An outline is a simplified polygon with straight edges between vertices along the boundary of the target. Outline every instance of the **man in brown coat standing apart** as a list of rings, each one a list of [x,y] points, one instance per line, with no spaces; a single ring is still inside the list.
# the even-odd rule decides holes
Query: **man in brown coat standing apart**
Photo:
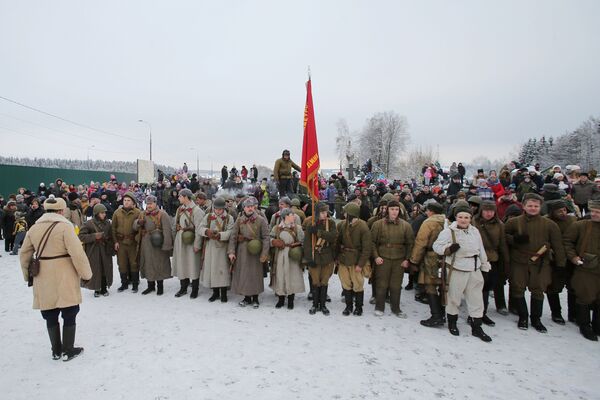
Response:
[[[297,171],[301,171],[300,167],[290,159],[290,150],[284,150],[282,154],[282,158],[276,160],[273,172],[274,179],[277,183],[280,197],[288,196],[289,193],[292,193],[292,187],[291,182],[292,176],[291,169],[293,168]]]
[[[76,324],[76,316],[79,311],[79,305],[82,301],[80,287],[80,280],[86,281],[92,279],[92,272],[87,257],[71,223],[63,215],[66,205],[64,199],[50,197],[44,204],[45,213],[27,233],[20,254],[20,263],[25,281],[33,281],[33,308],[41,310],[42,316],[46,321],[49,336],[52,348],[52,356],[54,360],[62,359],[68,361],[82,353],[84,348],[74,347]],[[34,277],[29,276],[28,266],[35,251],[40,258],[40,264],[39,273]],[[64,320],[62,341],[60,336],[59,313]],[[42,241],[45,235],[47,240]]]
[[[123,206],[114,212],[112,220],[112,232],[115,250],[117,254],[117,262],[121,279],[121,285],[118,289],[119,293],[129,288],[129,282],[132,282],[132,291],[137,294],[139,282],[139,268],[137,260],[137,245],[139,238],[133,227],[134,221],[140,217],[141,211],[136,206],[136,202],[135,195],[131,192],[126,192],[122,198]]]

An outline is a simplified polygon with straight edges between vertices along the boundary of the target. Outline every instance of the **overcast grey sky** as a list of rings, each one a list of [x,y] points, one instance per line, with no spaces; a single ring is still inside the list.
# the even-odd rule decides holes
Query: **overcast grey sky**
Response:
[[[283,148],[290,148],[294,160],[300,162],[307,65],[312,69],[315,112],[322,167],[333,168],[338,164],[335,149],[336,121],[345,117],[352,130],[359,130],[374,112],[393,110],[407,117],[413,146],[439,145],[442,163],[469,160],[477,156],[503,157],[528,136],[560,134],[577,127],[587,116],[600,114],[600,1],[297,1],[0,1],[0,95],[78,122],[129,138],[124,138],[79,128],[0,100],[0,155],[86,158],[89,146],[91,158],[131,160],[148,155],[148,127],[137,120],[144,119],[152,124],[155,161],[176,166],[185,161],[195,167],[196,152],[191,147],[199,149],[201,168],[262,164],[271,166]]]

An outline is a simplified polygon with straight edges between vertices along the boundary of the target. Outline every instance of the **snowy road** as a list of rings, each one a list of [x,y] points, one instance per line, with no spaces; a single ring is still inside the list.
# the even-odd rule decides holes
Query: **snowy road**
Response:
[[[32,295],[22,278],[16,257],[3,252],[0,261],[0,328],[1,332],[0,391],[1,399],[256,399],[441,399],[600,399],[600,343],[585,341],[574,324],[561,327],[551,322],[547,307],[542,318],[550,333],[543,335],[534,330],[518,331],[515,316],[501,317],[492,309],[490,314],[497,327],[483,329],[494,339],[489,345],[471,336],[463,313],[459,320],[460,337],[452,337],[445,329],[430,329],[419,326],[419,320],[428,316],[428,307],[414,302],[412,292],[403,291],[402,307],[410,318],[402,320],[388,314],[380,318],[373,316],[373,305],[366,305],[364,317],[343,317],[339,282],[336,276],[332,278],[330,316],[308,314],[309,304],[304,296],[298,297],[295,310],[274,309],[275,298],[269,289],[260,297],[261,307],[257,310],[237,306],[238,297],[231,294],[229,303],[208,303],[209,291],[203,288],[199,299],[173,298],[179,283],[174,279],[165,282],[165,296],[118,293],[114,284],[109,297],[95,299],[91,291],[84,291],[84,302],[79,316],[76,343],[85,347],[85,354],[69,363],[52,360],[44,322],[38,312],[31,309]]]

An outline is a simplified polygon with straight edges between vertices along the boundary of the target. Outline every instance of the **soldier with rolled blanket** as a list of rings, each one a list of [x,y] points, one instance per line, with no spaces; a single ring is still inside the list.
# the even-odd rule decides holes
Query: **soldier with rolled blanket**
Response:
[[[421,325],[429,327],[436,327],[445,324],[445,312],[442,306],[441,292],[446,288],[440,288],[440,293],[438,293],[438,287],[443,283],[439,275],[440,267],[438,260],[438,256],[433,250],[432,245],[438,237],[439,233],[444,229],[445,219],[442,205],[436,202],[428,202],[426,208],[427,219],[422,224],[417,233],[410,258],[411,267],[419,269],[419,273],[418,282],[424,290],[427,296],[431,314],[430,318],[425,320],[420,321]]]
[[[371,229],[371,235],[373,243],[373,256],[377,290],[376,299],[375,316],[382,316],[384,312],[386,296],[389,289],[390,297],[390,303],[392,314],[402,318],[406,318],[400,307],[400,298],[403,278],[405,271],[410,265],[408,260],[414,244],[414,234],[409,223],[400,218],[400,203],[395,200],[390,200],[387,205],[387,215],[374,223]]]
[[[287,208],[281,211],[281,222],[273,228],[270,233],[271,241],[271,246],[275,248],[274,262],[272,266],[271,275],[272,281],[270,286],[278,297],[276,308],[283,308],[286,296],[288,302],[287,309],[293,309],[295,294],[305,292],[302,267],[301,263],[302,259],[302,243],[304,239],[304,232],[301,226],[295,223],[296,215],[291,209]]]
[[[551,259],[552,274],[551,278],[551,282],[546,291],[546,294],[550,308],[552,321],[560,325],[565,325],[566,322],[562,316],[562,311],[559,294],[566,285],[568,292],[568,320],[575,323],[575,293],[570,284],[573,273],[574,266],[567,257],[567,262],[565,268],[561,268],[557,267],[555,259]],[[547,214],[545,217],[550,219],[558,225],[563,238],[568,229],[577,220],[576,216],[568,215],[567,204],[563,199],[546,201]]]
[[[137,260],[137,246],[139,238],[133,228],[133,223],[140,216],[141,212],[136,206],[136,200],[135,195],[131,192],[126,192],[123,196],[122,200],[123,206],[115,211],[113,215],[111,227],[115,250],[117,254],[117,259],[121,280],[121,285],[118,289],[119,293],[129,288],[129,282],[132,282],[132,290],[135,294],[138,290],[139,280],[139,266]]]
[[[551,282],[552,274],[552,268],[550,264],[550,254],[554,255],[555,264],[557,268],[565,268],[566,259],[559,227],[551,220],[540,215],[543,200],[541,196],[534,193],[526,193],[523,199],[524,214],[506,221],[505,228],[510,251],[511,269],[510,289],[519,311],[519,318],[518,325],[519,329],[528,329],[528,321],[529,313],[524,295],[527,287],[531,293],[531,325],[539,332],[546,334],[547,330],[541,321],[543,307],[544,293]]]
[[[228,256],[233,269],[232,282],[231,287],[232,291],[245,297],[238,305],[244,307],[251,304],[255,308],[259,307],[258,295],[264,291],[263,268],[263,263],[267,261],[269,256],[270,243],[269,228],[266,220],[257,211],[258,202],[256,198],[251,196],[246,199],[243,204],[243,211],[238,217],[234,225],[228,244]]]
[[[213,203],[213,209],[203,218],[200,231],[204,238],[203,259],[203,266],[200,275],[200,279],[203,286],[213,290],[213,294],[208,300],[213,302],[220,298],[221,302],[227,302],[227,289],[231,284],[231,279],[230,266],[227,254],[227,248],[234,225],[234,218],[226,212],[226,201],[222,198],[217,198]]]
[[[172,274],[180,280],[180,289],[175,295],[175,297],[183,297],[186,293],[191,280],[192,286],[191,298],[197,298],[199,290],[199,281],[201,262],[201,253],[202,241],[201,224],[204,217],[204,212],[194,203],[192,192],[188,189],[183,189],[179,192],[178,199],[181,204],[176,213],[172,227],[172,231],[175,238],[173,247]]]
[[[564,244],[567,257],[575,267],[571,284],[576,296],[576,318],[582,335],[588,340],[597,341],[600,334],[600,206],[600,200],[589,200],[588,205],[589,214],[591,218],[578,221],[571,224],[564,236]],[[590,318],[590,310],[593,314],[593,318]]]
[[[315,217],[311,216],[307,218],[303,224],[305,228],[304,247],[304,257],[307,261],[307,264],[312,283],[312,306],[308,312],[312,315],[319,311],[326,315],[330,313],[326,305],[329,279],[333,275],[335,255],[335,246],[337,238],[337,230],[335,221],[329,215],[329,207],[325,202],[321,202],[316,205],[315,211],[316,215],[316,222],[313,221]]]
[[[146,210],[142,212],[139,218],[134,221],[134,229],[140,233],[140,241],[139,260],[141,276],[148,281],[148,287],[141,294],[146,295],[156,290],[159,296],[164,293],[163,280],[171,278],[171,266],[170,257],[173,249],[172,222],[170,217],[165,211],[158,208],[157,199],[154,195],[150,195],[145,198],[146,206]]]
[[[360,219],[360,207],[355,203],[349,203],[343,208],[346,215],[346,220],[341,222],[338,226],[338,235],[336,249],[339,264],[338,275],[343,287],[346,307],[342,315],[347,316],[352,313],[357,316],[361,316],[363,312],[364,296],[364,275],[370,276],[370,271],[369,258],[371,255],[372,244],[371,239],[371,233],[365,221]]]
[[[78,236],[83,244],[87,256],[93,273],[92,278],[84,285],[87,289],[94,290],[94,297],[105,296],[109,295],[107,288],[112,286],[113,280],[113,265],[114,245],[111,230],[111,223],[106,216],[106,207],[101,204],[96,204],[93,209],[93,218],[89,220],[82,226]]]
[[[482,293],[484,282],[483,273],[490,272],[490,265],[487,259],[487,255],[479,231],[471,224],[472,210],[469,206],[456,206],[453,211],[455,221],[442,230],[432,246],[434,251],[439,255],[444,257],[448,273],[447,313],[448,327],[450,333],[455,336],[459,335],[457,324],[459,308],[464,294],[467,305],[469,315],[472,319],[472,334],[485,342],[491,342],[491,338],[482,330],[482,319],[484,308]]]

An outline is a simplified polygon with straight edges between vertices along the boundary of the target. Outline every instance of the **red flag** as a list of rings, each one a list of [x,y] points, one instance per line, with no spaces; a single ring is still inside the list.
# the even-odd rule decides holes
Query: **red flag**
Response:
[[[320,163],[318,151],[318,147],[312,97],[311,82],[310,77],[307,83],[307,95],[304,116],[304,133],[302,153],[301,175],[300,184],[308,189],[308,195],[313,199],[313,206],[319,199],[319,185],[318,172],[320,167]]]

